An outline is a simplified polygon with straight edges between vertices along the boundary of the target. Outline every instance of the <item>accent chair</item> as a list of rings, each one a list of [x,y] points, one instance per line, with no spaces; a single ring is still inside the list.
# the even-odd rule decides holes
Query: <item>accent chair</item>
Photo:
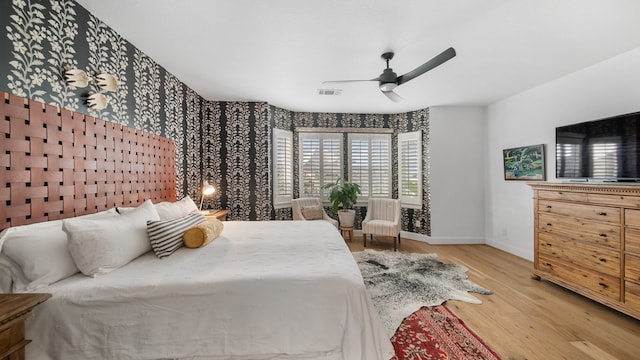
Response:
[[[373,241],[373,235],[382,236],[389,236],[394,238],[394,252],[400,244],[401,218],[401,207],[400,200],[395,199],[377,198],[370,198],[368,202],[367,212],[362,224],[363,241],[365,248],[368,234]]]
[[[293,220],[323,220],[331,223],[334,227],[338,228],[338,221],[328,216],[319,198],[299,198],[297,199],[292,199],[291,205],[292,205]],[[307,215],[305,218],[305,213]]]

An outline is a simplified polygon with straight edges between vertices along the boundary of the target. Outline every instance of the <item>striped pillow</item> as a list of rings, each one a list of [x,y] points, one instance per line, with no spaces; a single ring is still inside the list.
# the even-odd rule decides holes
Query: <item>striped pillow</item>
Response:
[[[195,212],[175,219],[151,221],[147,221],[147,230],[152,248],[157,257],[161,259],[170,255],[183,245],[183,235],[185,231],[194,226],[205,221],[205,217],[199,213]]]

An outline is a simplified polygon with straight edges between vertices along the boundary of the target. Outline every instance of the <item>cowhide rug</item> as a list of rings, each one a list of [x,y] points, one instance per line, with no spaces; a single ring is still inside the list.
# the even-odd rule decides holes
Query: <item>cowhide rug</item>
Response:
[[[466,273],[468,269],[464,266],[455,264],[446,264],[437,260],[437,254],[420,254],[366,249],[361,252],[354,252],[353,255],[359,266],[366,286],[385,326],[389,335],[393,335],[403,319],[422,307],[439,305],[448,300],[460,300],[481,305],[482,301],[468,293],[491,294],[492,292],[468,280]]]

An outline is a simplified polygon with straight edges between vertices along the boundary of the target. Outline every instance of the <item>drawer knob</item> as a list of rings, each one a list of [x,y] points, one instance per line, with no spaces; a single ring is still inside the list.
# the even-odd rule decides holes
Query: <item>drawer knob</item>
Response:
[[[598,282],[600,283],[598,284],[604,288],[608,288],[608,285],[602,282]]]
[[[603,233],[600,233],[599,236],[602,237],[607,237],[607,235]]]
[[[551,209],[553,207],[550,205],[546,205],[547,210],[548,209]]]
[[[552,226],[552,223],[548,223],[545,225],[549,226]]]
[[[552,244],[547,242],[546,245],[548,246],[552,246]]]
[[[608,215],[607,214],[606,212],[598,212],[597,215],[604,216]]]
[[[603,262],[607,262],[608,261],[604,258],[599,258],[599,261]]]
[[[563,192],[558,192],[559,195],[563,195]]]

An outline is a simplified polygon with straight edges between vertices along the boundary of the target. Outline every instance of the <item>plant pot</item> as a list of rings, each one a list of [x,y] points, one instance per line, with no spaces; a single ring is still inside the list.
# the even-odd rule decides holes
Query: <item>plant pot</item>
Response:
[[[338,214],[340,225],[342,227],[353,227],[354,225],[355,214],[355,210],[349,209],[345,210],[340,210],[339,209]]]

